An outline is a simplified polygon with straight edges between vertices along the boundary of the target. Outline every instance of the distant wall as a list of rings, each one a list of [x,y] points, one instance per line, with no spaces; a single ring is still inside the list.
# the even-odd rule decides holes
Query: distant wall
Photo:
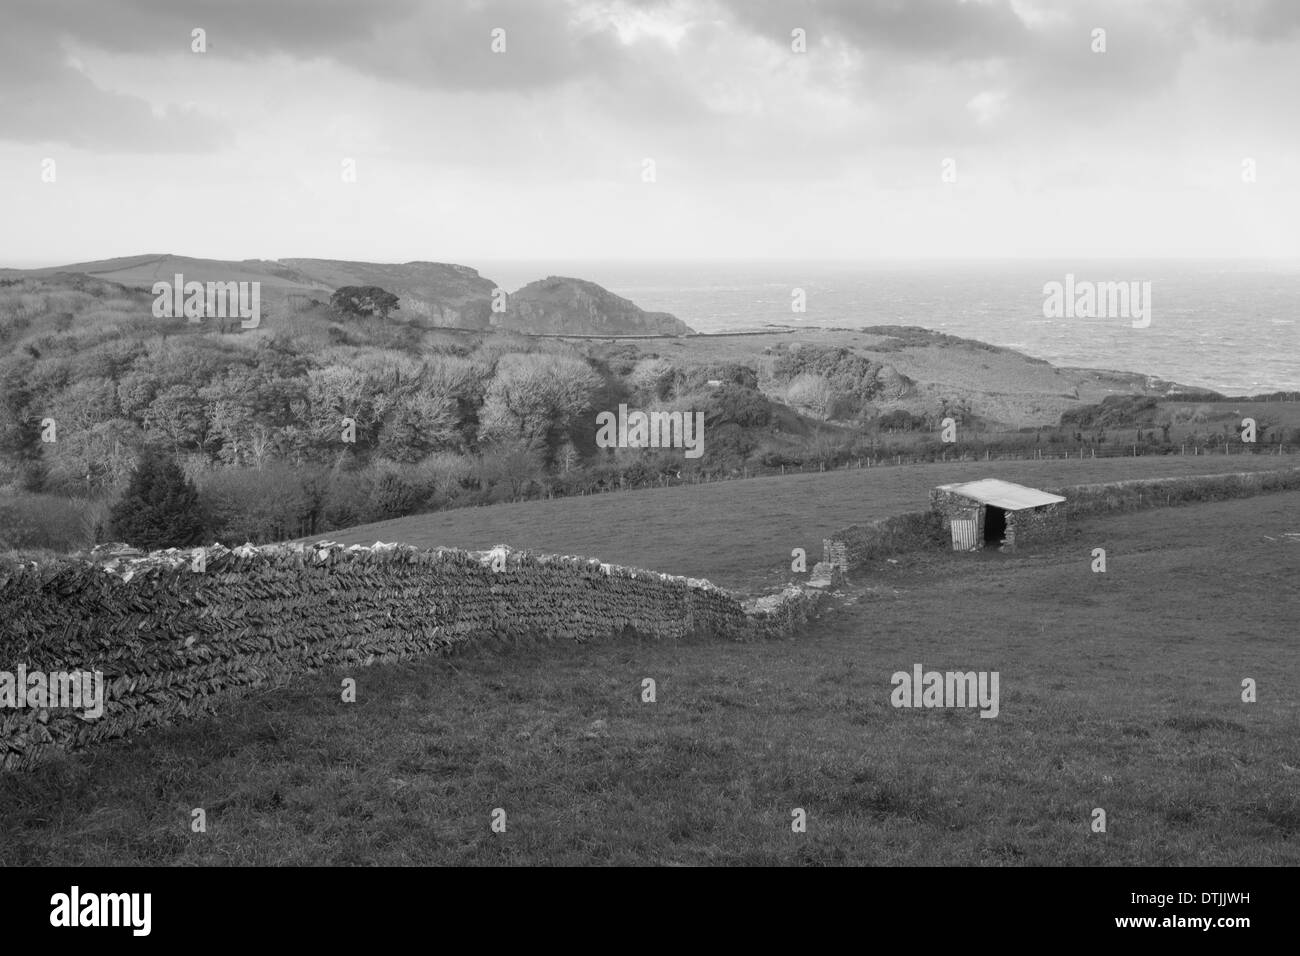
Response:
[[[68,710],[0,707],[0,769],[26,769],[57,750],[72,750],[209,710],[215,697],[243,688],[282,683],[295,676],[324,668],[405,660],[487,642],[586,640],[633,634],[657,639],[705,636],[742,640],[789,634],[806,622],[819,595],[797,588],[747,603],[708,582],[613,566],[588,559],[509,552],[431,551],[401,546],[297,546],[204,550],[205,570],[191,571],[193,552],[162,552],[140,559],[101,563],[72,559],[0,568],[0,672],[103,671],[106,686],[104,715],[90,721]]]
[[[1067,517],[1072,517],[1252,496],[1257,494],[1300,489],[1300,468],[1169,478],[1144,479],[1046,489],[1065,497],[1067,501],[1040,509],[1008,513],[1008,532],[1017,544],[1060,538]],[[844,571],[891,554],[951,544],[946,532],[952,517],[969,517],[979,512],[981,539],[983,511],[976,502],[936,489],[931,493],[932,511],[915,512],[836,531],[823,540],[824,558]]]
[[[1300,467],[1265,471],[1136,480],[1071,486],[1052,491],[1066,497],[1065,508],[1069,517],[1254,496],[1258,494],[1300,489]]]

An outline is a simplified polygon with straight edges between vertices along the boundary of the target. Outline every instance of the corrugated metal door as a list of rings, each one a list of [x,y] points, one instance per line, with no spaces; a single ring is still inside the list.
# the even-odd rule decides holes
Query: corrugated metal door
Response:
[[[978,523],[977,519],[963,519],[953,518],[951,522],[951,527],[953,550],[958,551],[969,551],[978,550],[978,542],[977,537]]]

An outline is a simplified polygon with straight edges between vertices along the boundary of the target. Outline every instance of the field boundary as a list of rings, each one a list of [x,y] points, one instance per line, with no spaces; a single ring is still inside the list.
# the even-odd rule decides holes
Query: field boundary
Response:
[[[321,543],[225,549],[221,547],[39,562],[12,562],[0,567],[0,670],[11,674],[103,673],[103,714],[88,720],[81,710],[33,705],[29,692],[22,706],[0,704],[0,770],[29,769],[58,751],[70,751],[210,711],[217,698],[256,687],[275,686],[312,671],[448,654],[469,645],[635,637],[666,639],[709,637],[740,641],[790,635],[807,622],[821,595],[815,590],[791,586],[777,594],[746,600],[707,581],[605,564],[595,559],[514,551],[503,545],[484,552],[379,544],[369,547]]]
[[[1300,467],[1276,470],[1159,478],[1147,478],[1066,486],[1046,490],[1066,497],[1066,518],[1247,497],[1267,493],[1300,489]],[[863,524],[855,524],[834,532],[823,540],[823,559],[845,572],[888,555],[939,547],[947,542],[940,515],[932,511],[907,513]]]

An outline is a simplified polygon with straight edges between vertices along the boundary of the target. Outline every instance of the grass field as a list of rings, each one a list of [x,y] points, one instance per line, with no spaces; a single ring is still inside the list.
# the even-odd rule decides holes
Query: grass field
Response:
[[[1300,545],[1282,534],[1300,531],[1300,494],[1290,493],[1076,521],[1063,544],[1017,555],[923,552],[858,574],[840,606],[795,639],[747,644],[712,642],[559,644],[358,670],[358,703],[341,704],[338,673],[306,677],[289,688],[223,704],[217,716],[0,778],[0,864],[532,864],[553,863],[772,864],[1300,864],[1300,739],[1296,738]],[[938,670],[997,670],[1001,679],[1000,716],[990,720],[967,711],[893,709],[889,676],[916,663]],[[604,526],[636,556],[659,547],[631,523]],[[849,494],[856,472],[811,484]],[[726,485],[733,516],[749,509],[736,495],[753,482]],[[1093,547],[1107,549],[1108,573],[1090,573]],[[492,833],[489,814],[498,806],[507,812],[506,833]],[[1089,832],[1092,809],[1106,809],[1108,832]],[[207,833],[190,832],[191,809],[206,809]],[[1258,703],[1239,700],[1244,677],[1258,682]],[[808,812],[807,833],[791,832],[792,809]],[[646,676],[658,682],[655,704],[639,699]]]
[[[720,585],[743,590],[765,590],[790,580],[790,550],[802,546],[811,560],[821,557],[823,536],[851,524],[928,508],[928,489],[939,484],[994,476],[1038,487],[1152,477],[1231,472],[1292,466],[1292,457],[1202,455],[1106,459],[941,463],[793,475],[444,511],[381,522],[319,536],[349,544],[396,541],[415,545],[486,549],[503,542],[513,547],[601,558],[614,563],[707,578]]]

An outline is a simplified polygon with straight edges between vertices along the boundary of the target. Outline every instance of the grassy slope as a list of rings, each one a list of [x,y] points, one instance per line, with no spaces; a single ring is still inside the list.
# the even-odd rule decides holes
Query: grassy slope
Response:
[[[923,464],[765,478],[445,511],[365,525],[323,536],[346,544],[394,541],[428,547],[441,546],[484,549],[503,542],[513,547],[596,557],[615,563],[707,578],[721,585],[741,589],[764,589],[790,579],[790,550],[802,546],[813,561],[821,557],[823,536],[850,524],[928,508],[928,489],[939,484],[993,476],[1039,487],[1147,477],[1212,473],[1292,466],[1292,458],[1244,455]]]
[[[0,780],[0,864],[471,863],[1272,864],[1300,864],[1300,743],[1295,736],[1300,659],[1294,645],[1300,546],[1278,536],[1300,528],[1300,495],[1289,493],[1083,521],[1058,548],[1019,555],[928,553],[874,569],[850,591],[851,603],[794,640],[750,644],[696,643],[557,645],[358,670],[359,703],[339,703],[339,674],[306,677],[290,689],[226,704],[216,719],[144,734],[137,740]],[[918,662],[937,669],[999,670],[1002,715],[891,709],[889,675]],[[1241,704],[1238,685],[1248,675],[1259,682],[1259,703]],[[1109,573],[1089,573],[1092,547],[1108,548]],[[795,835],[788,823],[794,806],[808,811],[808,833]],[[1108,811],[1108,833],[1088,833],[1092,808]],[[207,810],[208,833],[188,832],[193,807]],[[508,832],[492,834],[488,814],[506,808]],[[656,704],[638,700],[645,676],[658,681]]]
[[[1116,394],[1161,394],[1161,387],[1148,388],[1148,377],[1135,373],[1056,367],[1008,349],[977,344],[926,342],[922,335],[900,349],[892,336],[854,330],[805,328],[794,334],[651,341],[619,344],[621,348],[632,347],[643,353],[655,353],[675,361],[748,363],[763,355],[764,348],[788,348],[797,343],[844,348],[891,366],[918,383],[918,392],[912,399],[889,404],[916,410],[932,408],[939,397],[967,398],[978,415],[1016,427],[1057,423],[1062,412]]]

